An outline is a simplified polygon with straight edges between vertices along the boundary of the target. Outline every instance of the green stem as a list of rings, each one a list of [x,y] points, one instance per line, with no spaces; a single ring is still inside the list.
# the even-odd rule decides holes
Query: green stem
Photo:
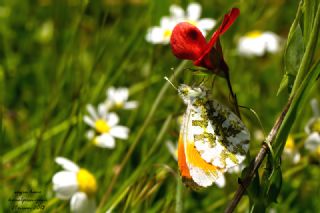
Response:
[[[232,100],[234,105],[235,111],[239,118],[241,119],[241,115],[239,109],[238,103],[236,95],[233,91],[230,79],[229,73],[227,73],[226,78],[227,84],[231,95],[233,100]]]
[[[317,43],[318,36],[320,25],[320,5],[319,3],[317,10],[316,16],[314,20],[314,24],[311,32],[310,39],[308,43],[300,65],[297,76],[294,83],[293,88],[291,92],[291,98],[296,93],[303,80],[308,72],[311,66],[311,63],[314,56],[315,48],[315,47]]]
[[[177,179],[176,195],[176,207],[175,212],[178,213],[182,213],[183,211],[182,196],[183,185],[180,179],[180,177],[175,178]]]
[[[225,211],[227,213],[232,213],[240,201],[246,190],[249,185],[254,178],[255,174],[269,150],[267,144],[273,142],[272,145],[275,151],[275,159],[279,159],[283,150],[285,142],[284,138],[286,138],[295,120],[296,113],[303,105],[304,100],[305,96],[312,86],[316,81],[316,79],[320,72],[320,61],[308,72],[314,55],[314,51],[318,36],[319,31],[320,15],[320,4],[319,4],[314,24],[307,47],[306,51],[304,54],[301,64],[299,68],[297,77],[294,84],[291,95],[285,107],[280,116],[274,125],[268,136],[262,146],[254,161],[250,166],[243,180],[242,184],[240,184],[232,200],[227,207]]]

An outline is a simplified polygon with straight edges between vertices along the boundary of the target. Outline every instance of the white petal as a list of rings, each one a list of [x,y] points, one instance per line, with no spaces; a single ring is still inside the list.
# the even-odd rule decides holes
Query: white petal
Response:
[[[55,162],[64,168],[65,170],[73,172],[77,172],[79,171],[79,167],[73,162],[66,158],[62,157],[56,157],[55,160]]]
[[[306,149],[312,152],[316,151],[317,149],[320,145],[320,134],[318,132],[314,132],[310,134],[306,140],[304,145],[305,149]]]
[[[100,118],[105,119],[107,118],[107,109],[105,104],[99,104],[98,106],[98,110],[99,116]]]
[[[55,174],[52,179],[53,185],[53,189],[56,193],[56,196],[61,199],[69,199],[73,194],[77,192],[78,188],[76,173],[74,172],[64,171],[62,171]]]
[[[190,3],[187,8],[187,16],[188,16],[187,18],[191,20],[196,21],[200,18],[201,12],[202,9],[200,4],[196,3]]]
[[[115,96],[115,93],[116,91],[114,87],[110,87],[107,91],[107,95],[108,99],[109,99],[113,100]]]
[[[216,24],[216,21],[213,19],[207,18],[205,18],[200,20],[196,23],[198,23],[197,27],[202,30],[206,30],[208,31],[213,29]]]
[[[133,109],[137,108],[138,104],[138,102],[136,101],[128,101],[130,102],[125,102],[123,108],[126,109]]]
[[[205,30],[199,28],[203,36],[206,37],[207,34]]]
[[[129,130],[127,127],[121,126],[114,126],[114,127],[110,129],[110,134],[114,137],[121,139],[126,139],[128,138]]]
[[[95,140],[95,145],[96,145],[102,148],[114,148],[115,146],[115,139],[109,134],[103,134],[101,135],[96,137]]]
[[[174,17],[172,18],[176,18],[179,19],[184,18],[185,14],[183,9],[180,6],[176,5],[172,4],[174,5],[171,5],[169,11],[170,9],[170,14]]]
[[[95,131],[91,130],[89,130],[88,132],[87,130],[86,137],[90,140],[92,140],[93,139],[95,135]]]
[[[94,128],[95,128],[95,123],[89,116],[85,115],[83,118],[83,121],[88,125]]]
[[[294,153],[293,159],[293,163],[295,164],[299,162],[301,157],[300,158],[300,154],[298,151]]]
[[[266,32],[264,33],[263,33],[262,37],[264,40],[263,42],[265,43],[265,47],[266,51],[273,53],[279,51],[280,47],[280,41],[279,37],[275,34],[271,32]]]
[[[118,102],[122,103],[123,102],[127,100],[129,96],[129,90],[126,88],[119,88],[117,92],[117,96],[115,97],[115,101]]]
[[[160,27],[164,30],[162,31],[167,31],[172,32],[172,31],[176,25],[182,21],[184,21],[184,19],[183,18],[179,19],[171,17],[162,17],[160,20]]]
[[[71,211],[77,213],[94,213],[96,208],[96,205],[94,199],[88,198],[86,194],[83,192],[77,192],[76,194],[72,196],[70,203]]]
[[[241,37],[238,44],[238,51],[240,55],[249,56],[260,56],[264,55],[265,51],[265,43],[262,41],[261,43],[261,39],[255,38]]]
[[[87,106],[87,110],[93,119],[96,120],[98,119],[98,116],[95,109],[94,109],[93,105],[89,104]]]
[[[219,176],[217,180],[216,179],[215,183],[219,188],[223,188],[224,187],[226,182],[225,177],[226,176],[222,175],[220,176]]]
[[[164,35],[165,33],[163,28],[157,27],[153,27],[147,30],[146,40],[151,43],[156,44],[167,44],[169,43],[169,39],[167,39]]]
[[[174,19],[170,17],[162,17],[160,20],[160,27],[165,30],[170,30],[171,32],[177,23],[177,19]]]
[[[117,114],[112,112],[113,113],[108,114],[107,118],[107,122],[110,127],[114,126],[119,122],[119,118]]]
[[[161,18],[160,21],[160,26],[161,28],[165,28],[169,26],[171,21],[171,18],[167,16],[165,16]]]

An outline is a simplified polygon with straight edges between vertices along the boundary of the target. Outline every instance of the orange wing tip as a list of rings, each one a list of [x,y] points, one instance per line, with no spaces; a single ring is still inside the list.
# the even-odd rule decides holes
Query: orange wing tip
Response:
[[[223,175],[221,169],[212,165],[212,164],[206,162],[200,155],[200,154],[191,143],[187,143],[187,150],[186,148],[187,153],[185,153],[184,145],[185,145],[182,141],[182,137],[180,137],[178,147],[178,162],[181,175],[185,184],[191,189],[196,190],[210,186]]]
[[[187,165],[185,153],[184,146],[182,139],[182,137],[180,134],[178,145],[178,163],[180,171],[182,177],[191,178],[188,166]]]

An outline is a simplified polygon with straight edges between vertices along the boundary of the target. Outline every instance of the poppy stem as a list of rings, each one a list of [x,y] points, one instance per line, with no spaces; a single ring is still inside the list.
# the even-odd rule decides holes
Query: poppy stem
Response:
[[[229,90],[232,97],[232,100],[234,105],[235,111],[238,117],[241,119],[241,115],[239,109],[239,107],[236,95],[233,91],[230,79],[229,72],[225,72],[226,74],[225,79],[226,79]]]

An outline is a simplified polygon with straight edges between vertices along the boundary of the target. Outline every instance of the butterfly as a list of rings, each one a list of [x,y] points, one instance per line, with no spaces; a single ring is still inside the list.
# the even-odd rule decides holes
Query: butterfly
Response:
[[[209,96],[209,92],[204,86],[196,87],[191,87],[182,83],[178,89],[179,96],[180,95],[187,107],[180,130],[178,145],[178,163],[183,182],[192,189],[197,189],[209,186],[219,179],[228,169],[237,166],[244,160],[249,147],[250,133],[238,116],[233,113],[230,109],[214,100]]]

